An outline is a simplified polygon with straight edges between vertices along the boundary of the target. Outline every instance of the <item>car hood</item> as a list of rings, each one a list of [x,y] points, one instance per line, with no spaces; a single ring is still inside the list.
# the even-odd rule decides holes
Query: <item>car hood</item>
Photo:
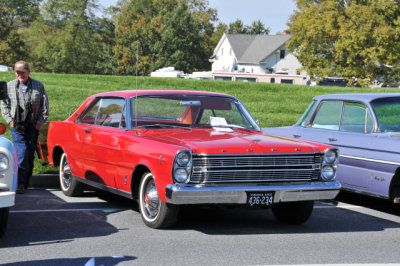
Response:
[[[274,136],[255,131],[250,132],[243,130],[237,130],[227,131],[208,129],[195,129],[191,130],[161,130],[143,133],[140,136],[157,141],[181,146],[182,148],[189,149],[196,153],[213,154],[219,154],[224,153],[228,154],[247,153],[296,153],[323,151],[328,147],[327,145],[284,137]]]

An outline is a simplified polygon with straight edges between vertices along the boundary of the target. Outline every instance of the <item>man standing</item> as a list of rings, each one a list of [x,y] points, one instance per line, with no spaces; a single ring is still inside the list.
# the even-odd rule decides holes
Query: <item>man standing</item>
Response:
[[[17,79],[7,83],[8,90],[7,94],[8,98],[2,101],[1,105],[1,109],[3,117],[10,126],[13,141],[17,151],[18,163],[18,186],[17,193],[24,193],[24,189],[29,185],[29,180],[32,174],[35,151],[37,146],[38,134],[40,128],[45,122],[49,114],[49,107],[48,98],[44,87],[42,83],[29,77],[30,71],[28,63],[24,61],[18,61],[15,65],[15,72]]]

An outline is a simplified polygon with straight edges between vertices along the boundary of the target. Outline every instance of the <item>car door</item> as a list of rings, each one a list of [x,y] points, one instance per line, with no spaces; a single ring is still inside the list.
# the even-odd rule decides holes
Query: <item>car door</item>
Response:
[[[84,132],[82,147],[82,152],[84,155],[84,160],[83,167],[85,171],[85,178],[94,182],[111,187],[116,187],[116,178],[121,173],[120,169],[121,165],[119,160],[121,143],[123,140],[126,132],[125,123],[125,99],[114,97],[99,98],[97,103],[86,114],[81,120],[81,132]]]
[[[337,179],[341,182],[343,187],[354,190],[368,191],[369,187],[370,179],[368,172],[365,167],[365,162],[362,158],[366,157],[366,150],[371,140],[371,132],[373,128],[372,120],[369,112],[365,105],[351,102],[346,102],[339,100],[320,101],[319,106],[306,127],[298,127],[296,134],[298,138],[320,142],[332,145],[340,149],[340,160],[337,175]]]
[[[365,192],[370,192],[371,177],[370,172],[367,166],[368,161],[367,160],[369,149],[374,138],[375,133],[372,133],[374,126],[370,111],[365,104],[354,102],[344,102],[341,121],[339,130],[332,134],[329,143],[339,148],[340,150],[340,159],[337,178],[341,183],[344,188]]]

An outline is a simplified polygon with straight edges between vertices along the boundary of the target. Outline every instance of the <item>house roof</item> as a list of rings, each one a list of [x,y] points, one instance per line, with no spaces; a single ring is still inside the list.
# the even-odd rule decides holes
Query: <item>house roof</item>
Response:
[[[225,34],[234,52],[239,63],[259,63],[263,61],[288,41],[292,37],[289,35],[259,35],[237,34]]]

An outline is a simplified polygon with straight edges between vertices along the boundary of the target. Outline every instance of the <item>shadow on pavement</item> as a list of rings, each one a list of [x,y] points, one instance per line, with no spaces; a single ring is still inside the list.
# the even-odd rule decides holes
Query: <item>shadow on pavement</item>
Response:
[[[129,208],[128,201],[117,199],[115,202],[99,201],[97,192],[85,192],[83,197],[75,198],[70,198],[78,202],[67,202],[60,196],[58,196],[54,193],[63,193],[59,190],[39,189],[28,189],[27,193],[16,197],[16,205],[10,209],[8,225],[5,235],[0,240],[0,248],[22,246],[43,245],[55,243],[71,242],[78,238],[105,236],[113,234],[120,230],[107,221],[107,215],[125,210]]]
[[[398,216],[400,217],[400,204],[395,204],[391,201],[383,199],[373,197],[359,194],[343,191],[339,193],[336,199],[341,202],[361,206],[382,212]]]
[[[55,259],[39,260],[11,263],[5,264],[8,266],[20,266],[53,265],[72,265],[93,266],[97,265],[110,266],[117,265],[122,262],[132,261],[138,258],[131,256],[125,256],[123,257],[98,257],[92,258],[88,257],[76,258],[65,258]]]
[[[355,209],[337,207],[333,204],[324,206],[320,202],[318,207],[317,203],[309,220],[305,223],[301,225],[293,225],[283,224],[276,220],[270,209],[259,209],[253,210],[242,207],[233,208],[212,206],[185,208],[181,209],[179,222],[171,229],[176,230],[195,230],[212,235],[226,235],[267,234],[291,234],[327,233],[348,232],[383,231],[392,228],[400,228],[400,218],[398,223],[392,219],[382,218],[359,211],[355,205]]]

